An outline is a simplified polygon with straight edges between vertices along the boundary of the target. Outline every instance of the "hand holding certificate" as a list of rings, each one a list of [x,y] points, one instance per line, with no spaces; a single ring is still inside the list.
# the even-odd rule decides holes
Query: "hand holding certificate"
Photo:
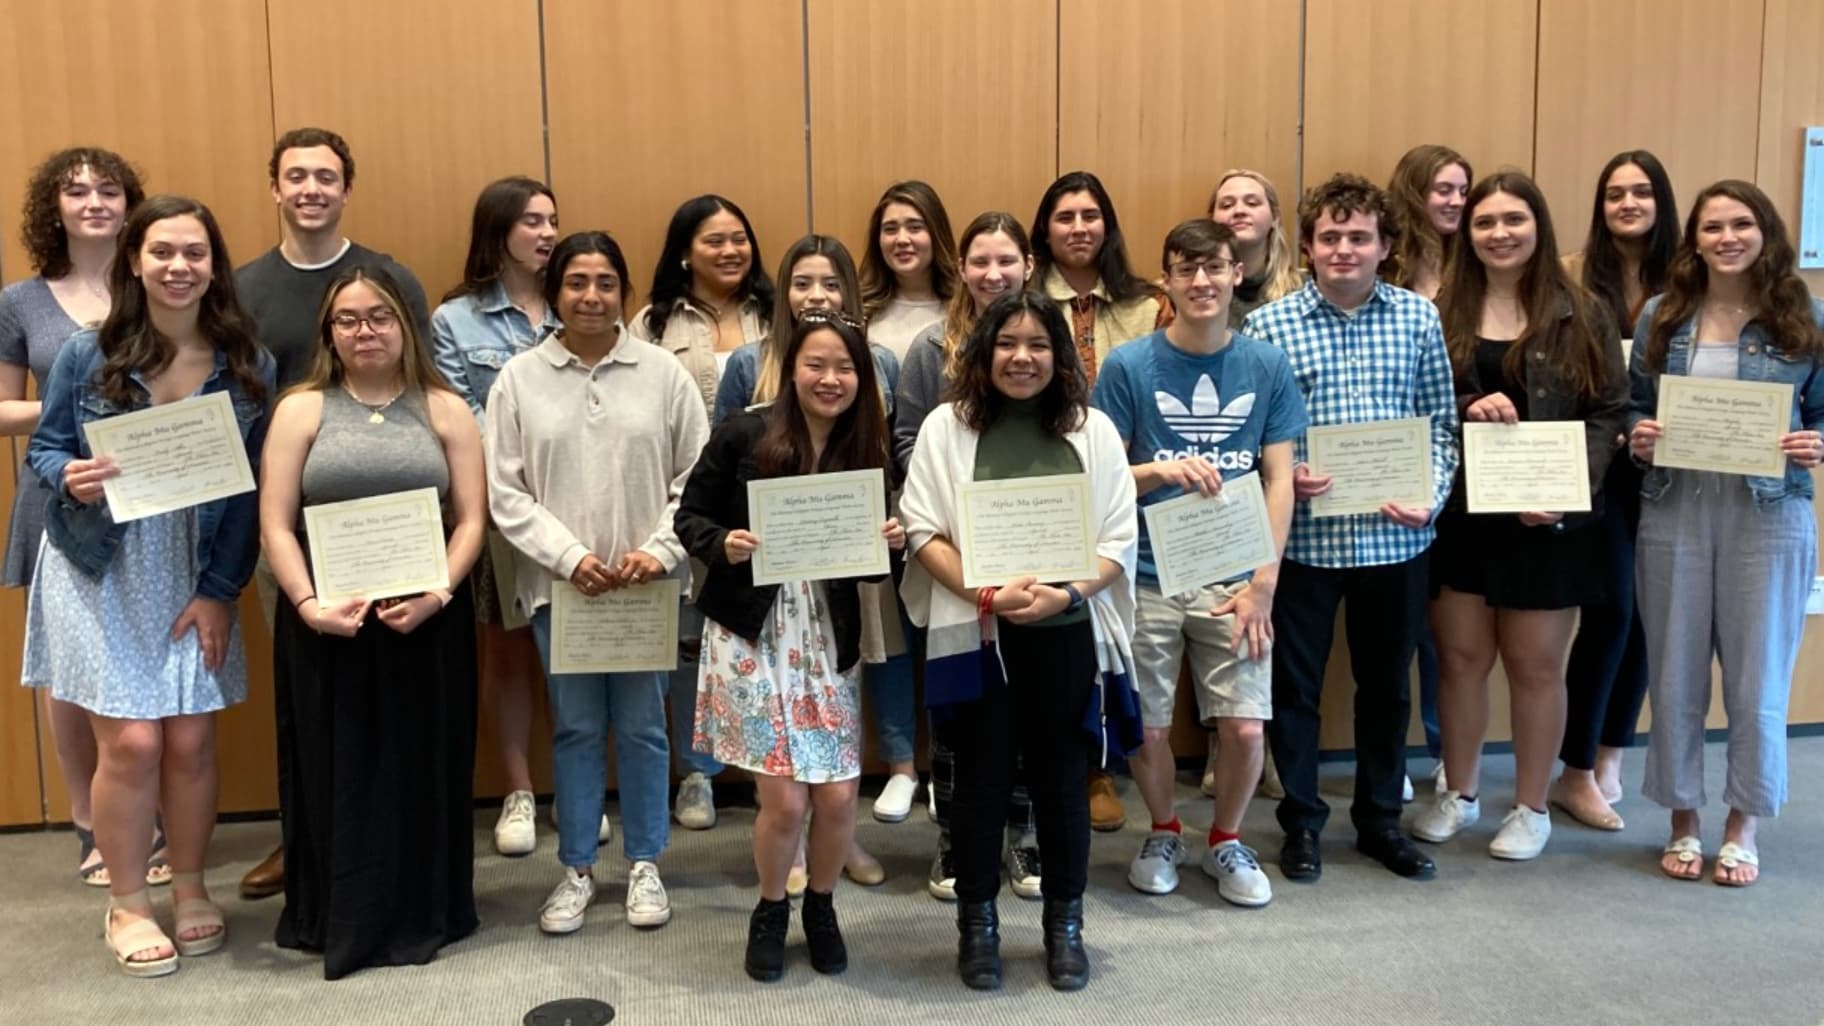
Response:
[[[1434,505],[1430,418],[1413,418],[1311,427],[1306,434],[1308,461],[1312,474],[1333,479],[1329,490],[1310,499],[1312,516],[1329,517],[1380,512],[1385,504],[1428,510]]]
[[[1785,473],[1787,458],[1780,448],[1791,421],[1792,384],[1742,381],[1663,374],[1659,376],[1657,418],[1662,434],[1654,446],[1652,460],[1658,466],[1777,478]]]
[[[960,483],[962,537],[958,540],[963,562],[965,588],[999,586],[1020,577],[1031,577],[1041,582],[1088,580],[1098,577],[1099,569],[1095,546],[1096,537],[1090,518],[1089,486],[1086,475],[1075,474]]]
[[[113,460],[120,473],[103,481],[103,490],[113,521],[123,523],[255,490],[255,482],[230,398],[227,392],[211,393],[83,424],[83,430],[93,454]]]
[[[1585,427],[1582,421],[1536,421],[1510,424],[1467,422],[1463,425],[1466,500],[1469,513],[1590,512],[1591,506]]]
[[[427,488],[308,507],[303,509],[318,606],[324,608],[351,597],[373,600],[449,589],[444,529],[437,491]]]
[[[1143,511],[1161,593],[1172,596],[1233,578],[1278,559],[1259,474],[1251,473],[1225,481],[1221,492],[1214,497],[1193,493],[1145,507]]]
[[[877,469],[753,480],[747,483],[749,520],[757,545],[752,554],[755,585],[881,575],[889,571],[889,544],[884,532],[886,496],[883,472]]]
[[[622,588],[587,597],[566,583],[553,584],[552,596],[550,660],[552,673],[669,671],[676,665],[680,581],[670,577],[647,584]]]

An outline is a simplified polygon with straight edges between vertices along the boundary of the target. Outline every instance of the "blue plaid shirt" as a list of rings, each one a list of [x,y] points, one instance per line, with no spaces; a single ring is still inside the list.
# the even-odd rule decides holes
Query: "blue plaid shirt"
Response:
[[[1371,298],[1348,314],[1324,298],[1311,280],[1299,291],[1251,312],[1241,331],[1284,349],[1313,427],[1423,416],[1431,417],[1434,473],[1434,511],[1442,508],[1450,492],[1459,457],[1453,375],[1434,304],[1418,295],[1377,280]],[[1434,527],[1407,528],[1377,513],[1314,519],[1308,502],[1297,503],[1285,557],[1315,567],[1346,568],[1401,563],[1422,554],[1435,538]],[[1302,463],[1308,457],[1303,435],[1295,441],[1295,458]]]

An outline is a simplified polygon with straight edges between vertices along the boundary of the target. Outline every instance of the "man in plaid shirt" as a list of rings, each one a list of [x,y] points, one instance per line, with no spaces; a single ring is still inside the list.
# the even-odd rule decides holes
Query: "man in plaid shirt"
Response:
[[[1429,508],[1383,505],[1378,513],[1314,519],[1308,499],[1329,490],[1332,480],[1311,473],[1302,436],[1295,444],[1295,512],[1273,609],[1273,714],[1267,736],[1286,791],[1276,813],[1286,837],[1279,863],[1288,880],[1314,880],[1322,873],[1318,839],[1330,810],[1318,795],[1319,705],[1338,605],[1348,603],[1347,637],[1355,685],[1356,789],[1351,811],[1359,849],[1403,877],[1428,878],[1436,868],[1400,831],[1412,659],[1427,600],[1427,551],[1433,540],[1432,518],[1448,497],[1458,460],[1453,376],[1438,317],[1431,301],[1379,280],[1378,272],[1400,230],[1384,191],[1359,175],[1339,174],[1308,192],[1300,204],[1300,233],[1313,275],[1302,290],[1252,312],[1241,331],[1285,350],[1313,426],[1430,417],[1434,493]]]

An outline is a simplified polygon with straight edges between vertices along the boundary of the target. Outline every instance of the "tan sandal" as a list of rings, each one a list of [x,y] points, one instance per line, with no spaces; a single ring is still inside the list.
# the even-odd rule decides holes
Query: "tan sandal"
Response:
[[[1662,872],[1670,878],[1683,882],[1693,882],[1702,879],[1704,873],[1701,840],[1696,835],[1686,835],[1669,842],[1662,851],[1662,858],[1659,864]],[[1688,876],[1675,873],[1668,869],[1664,858],[1667,854],[1675,856],[1680,867],[1690,866],[1695,862],[1695,872]]]
[[[1758,881],[1758,871],[1759,863],[1758,854],[1734,842],[1726,842],[1720,847],[1713,877],[1714,882],[1720,886],[1735,887],[1748,887]],[[1731,880],[1724,873],[1739,870],[1745,867],[1754,870],[1754,875],[1747,880]]]
[[[858,845],[852,845],[849,857],[844,866],[844,872],[855,883],[865,886],[875,886],[885,882],[886,873],[881,863],[874,857]]]
[[[133,978],[151,978],[172,974],[178,967],[178,949],[155,921],[150,900],[142,890],[127,898],[111,900],[104,915],[104,939],[123,973]],[[112,914],[117,910],[144,916],[117,928]],[[136,958],[132,956],[161,949],[172,950],[171,954],[156,958]]]
[[[199,956],[219,950],[225,944],[226,928],[222,910],[208,897],[175,900],[175,946],[180,955],[187,957]],[[203,873],[173,873],[173,886],[202,886]],[[188,937],[184,936],[198,930],[212,930],[200,936]]]

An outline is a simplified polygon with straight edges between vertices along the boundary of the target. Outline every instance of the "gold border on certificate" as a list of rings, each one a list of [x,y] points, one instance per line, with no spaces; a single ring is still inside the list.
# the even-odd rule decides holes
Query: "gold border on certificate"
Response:
[[[440,502],[435,488],[428,487],[353,500],[309,506],[303,510],[318,603],[321,607],[356,596],[370,601],[449,588],[446,545]],[[327,548],[330,539],[343,534],[371,534],[401,538],[419,551],[379,555],[377,567],[363,565],[376,555],[358,550],[344,560],[339,553],[333,557]]]
[[[123,523],[253,491],[256,485],[229,393],[219,391],[82,424],[85,436],[94,455],[114,458],[120,465],[120,475],[103,482],[104,493],[113,521]],[[186,433],[204,435],[206,452],[158,453],[160,434],[170,434],[179,426]],[[158,483],[140,487],[142,466],[159,477]],[[146,445],[153,450],[148,467],[134,457]]]
[[[889,570],[889,548],[881,530],[887,515],[884,471],[877,469],[750,480],[747,484],[750,529],[759,542],[751,560],[754,585],[776,584],[800,580],[825,580],[886,574]],[[806,516],[827,526],[813,538],[794,538],[790,547],[779,544],[781,522]],[[865,523],[855,507],[857,499],[867,507]],[[839,506],[848,506],[838,514],[829,512]]]
[[[1591,511],[1586,430],[1584,421],[1530,421],[1513,424],[1477,422],[1463,423],[1463,454],[1465,473],[1465,498],[1468,512],[1497,514],[1535,512],[1564,513]]]
[[[1417,417],[1309,427],[1306,438],[1307,460],[1314,476],[1331,476],[1330,464],[1359,461],[1366,450],[1385,449],[1386,472],[1381,480],[1348,485],[1339,477],[1330,491],[1309,500],[1314,518],[1375,513],[1386,503],[1430,510],[1435,502],[1430,417]]]
[[[1178,595],[1234,578],[1277,560],[1269,513],[1258,473],[1249,473],[1224,481],[1218,496],[1207,496],[1194,492],[1144,507],[1149,541],[1161,594]]]
[[[1757,382],[1660,374],[1656,415],[1664,433],[1655,445],[1653,461],[1656,466],[1766,477],[1783,477],[1788,461],[1777,440],[1790,429],[1793,386],[1789,383]],[[1681,410],[1701,411],[1698,424],[1690,425],[1681,418]],[[1694,426],[1698,437],[1689,437]]]
[[[1073,474],[958,483],[962,537],[956,540],[963,559],[964,587],[998,586],[1019,577],[1032,576],[1042,584],[1095,579],[1099,574],[1095,533],[1090,514],[1090,490],[1086,474]],[[1016,519],[1016,529],[995,531],[995,526]],[[977,544],[983,534],[994,535],[994,545]],[[1009,542],[1015,543],[1012,551],[996,551]]]
[[[584,596],[565,580],[552,583],[550,659],[552,674],[668,671],[676,666],[680,582],[675,578],[664,578],[647,584],[606,591],[596,596]],[[636,619],[640,628],[629,636],[627,620]]]

